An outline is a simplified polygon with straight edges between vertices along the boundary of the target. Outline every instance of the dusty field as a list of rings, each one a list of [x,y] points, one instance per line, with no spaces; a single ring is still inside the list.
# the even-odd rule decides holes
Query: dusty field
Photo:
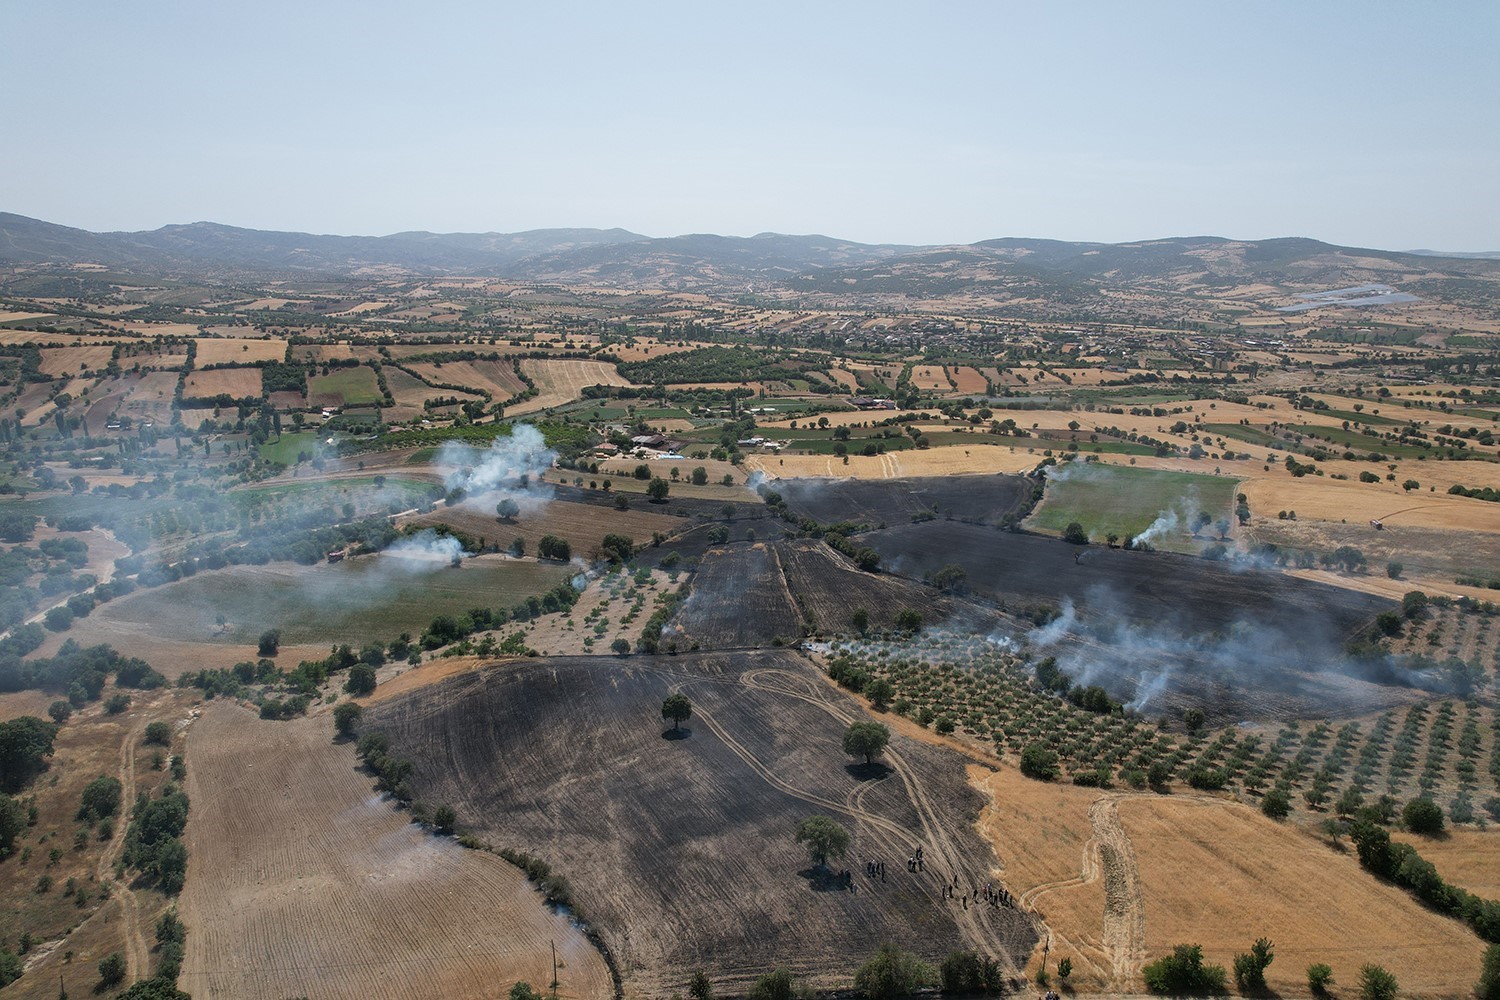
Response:
[[[822,986],[844,981],[881,940],[900,941],[932,960],[963,944],[1006,961],[1024,961],[1035,939],[1029,920],[1012,910],[942,899],[938,883],[951,872],[974,878],[990,870],[994,858],[972,829],[980,807],[953,755],[896,735],[886,759],[893,772],[848,768],[837,743],[846,723],[864,713],[790,653],[650,657],[556,658],[470,672],[377,706],[370,721],[416,762],[415,783],[428,801],[453,803],[464,827],[545,858],[568,877],[577,900],[619,960],[629,989],[652,995],[680,988],[683,968],[704,967],[720,990],[735,993],[768,968],[781,966]],[[821,883],[788,833],[802,817],[819,811],[851,827],[855,893]],[[665,693],[686,692],[695,707],[686,740],[664,739],[659,709]],[[926,872],[909,875],[903,861],[917,843],[925,846]],[[887,881],[866,877],[862,860],[886,860]]]
[[[500,859],[428,834],[372,791],[373,780],[359,769],[351,745],[330,743],[331,723],[326,714],[285,723],[264,723],[234,704],[209,704],[190,738],[188,792],[194,808],[187,835],[191,861],[181,909],[190,932],[180,987],[198,997],[441,997],[486,995],[522,978],[544,990],[551,977],[549,941],[558,944],[562,996],[577,998],[609,997],[611,980],[597,951],[561,916],[550,913],[519,871]]]
[[[958,392],[967,395],[984,395],[988,390],[988,381],[983,373],[976,368],[965,366],[949,367],[948,372],[952,380],[956,385]]]
[[[170,413],[178,378],[176,372],[153,372],[143,376],[119,408],[119,414],[132,417],[138,425],[144,421],[152,421],[164,426],[170,422]]]
[[[943,366],[925,366],[919,365],[912,368],[911,383],[918,389],[945,393],[952,392],[952,387]]]
[[[274,339],[200,338],[196,342],[195,366],[199,368],[220,364],[247,364],[262,361],[281,361],[285,358],[286,341]]]
[[[186,377],[184,388],[184,397],[211,397],[227,394],[235,398],[259,398],[262,390],[262,375],[259,368],[232,368],[207,371],[195,370]]]
[[[517,415],[540,411],[579,398],[582,389],[591,385],[631,385],[629,381],[619,374],[614,365],[606,362],[563,359],[524,359],[521,363],[521,370],[535,382],[538,390],[538,396],[509,408],[508,415]]]

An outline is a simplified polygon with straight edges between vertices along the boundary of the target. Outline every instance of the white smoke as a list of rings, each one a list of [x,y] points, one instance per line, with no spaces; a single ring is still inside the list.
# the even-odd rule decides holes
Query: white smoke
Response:
[[[1064,597],[1061,604],[1061,613],[1052,621],[1029,632],[1025,638],[1028,643],[1038,649],[1046,649],[1056,644],[1075,631],[1078,620],[1075,607],[1071,600]]]
[[[429,566],[446,566],[454,564],[463,558],[465,554],[458,540],[448,535],[439,535],[430,528],[399,540],[381,552],[379,556],[400,559],[412,565],[405,568],[421,569]]]
[[[462,489],[470,493],[484,493],[494,491],[515,492],[519,501],[521,496],[534,495],[529,488],[546,471],[552,467],[557,457],[556,452],[547,446],[541,433],[531,424],[518,424],[512,427],[510,435],[496,435],[487,449],[477,449],[469,445],[450,441],[443,446],[437,457],[437,464],[453,468],[446,481],[448,489]]]
[[[748,487],[755,493],[759,494],[768,481],[768,477],[760,470],[753,471],[747,481]]]
[[[1161,512],[1155,520],[1143,531],[1135,536],[1135,543],[1139,546],[1156,547],[1160,538],[1177,533],[1180,527],[1181,521],[1176,509],[1172,508]]]

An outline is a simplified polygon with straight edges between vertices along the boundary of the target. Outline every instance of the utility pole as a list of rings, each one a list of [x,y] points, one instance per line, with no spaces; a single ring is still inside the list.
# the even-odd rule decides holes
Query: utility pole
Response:
[[[551,941],[552,961],[553,972],[552,973],[551,988],[555,996],[558,987],[557,962],[555,940]]]

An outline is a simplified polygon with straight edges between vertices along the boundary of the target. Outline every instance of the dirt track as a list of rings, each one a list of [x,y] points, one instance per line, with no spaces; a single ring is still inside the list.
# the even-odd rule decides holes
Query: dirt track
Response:
[[[191,867],[180,907],[190,931],[180,987],[196,997],[448,997],[496,995],[520,978],[544,990],[551,978],[549,941],[557,943],[563,997],[602,998],[612,994],[610,977],[597,951],[562,917],[549,912],[518,870],[494,856],[471,851],[422,831],[372,791],[372,778],[358,769],[351,746],[328,744],[333,725],[325,715],[272,725],[231,703],[210,702],[190,736],[188,791],[194,807],[187,831]]]

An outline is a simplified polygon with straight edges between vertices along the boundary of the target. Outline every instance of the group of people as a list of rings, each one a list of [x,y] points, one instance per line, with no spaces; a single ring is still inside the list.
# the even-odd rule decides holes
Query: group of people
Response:
[[[966,910],[971,902],[976,906],[982,901],[994,906],[1014,907],[1014,899],[1008,890],[993,882],[985,882],[982,891],[977,884],[971,882],[968,893],[959,894],[959,882],[957,874],[953,874],[950,881],[942,885],[943,899],[959,899]],[[907,871],[913,873],[926,872],[922,848],[919,844],[907,858]],[[878,878],[885,883],[885,865],[883,861],[867,860],[865,865],[866,876],[872,878]],[[850,873],[840,872],[840,878],[852,892],[854,888],[851,882],[845,877]]]

